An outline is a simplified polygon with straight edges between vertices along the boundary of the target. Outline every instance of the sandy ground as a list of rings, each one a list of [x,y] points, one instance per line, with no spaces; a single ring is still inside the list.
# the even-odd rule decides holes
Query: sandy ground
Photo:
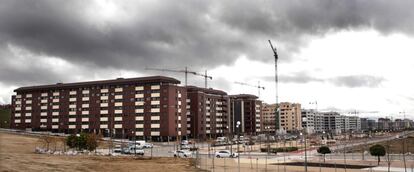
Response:
[[[142,171],[149,172],[153,171],[155,172],[168,170],[175,171],[199,171],[191,166],[189,159],[163,158],[143,159],[134,159],[131,157],[116,157],[94,156],[75,156],[53,155],[38,154],[34,153],[35,147],[40,145],[38,138],[12,134],[0,133],[0,171],[29,171],[33,172],[40,171],[115,171],[119,172],[124,171]]]

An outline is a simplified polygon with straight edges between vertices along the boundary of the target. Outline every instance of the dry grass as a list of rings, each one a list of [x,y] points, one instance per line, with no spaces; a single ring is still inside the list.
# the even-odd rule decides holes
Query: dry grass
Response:
[[[34,137],[11,134],[0,133],[0,171],[29,171],[33,172],[38,171],[118,171],[116,172],[125,171],[163,171],[167,170],[174,171],[198,171],[195,168],[190,166],[190,161],[183,159],[168,158],[138,159],[134,159],[130,157],[116,157],[94,156],[71,156],[55,155],[35,154],[34,151],[36,146],[42,146],[38,138]]]

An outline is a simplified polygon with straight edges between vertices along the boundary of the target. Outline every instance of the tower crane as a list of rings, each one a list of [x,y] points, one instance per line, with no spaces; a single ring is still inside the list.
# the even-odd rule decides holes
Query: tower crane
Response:
[[[269,43],[273,53],[275,61],[275,86],[276,98],[275,96],[276,102],[276,109],[275,118],[277,121],[276,120],[275,132],[280,128],[279,125],[280,125],[279,112],[280,112],[278,106],[278,67],[277,69],[278,58],[277,49],[274,47],[273,46],[270,40],[268,40]]]
[[[150,68],[146,67],[145,70],[151,70],[158,71],[169,72],[184,73],[185,75],[185,86],[187,86],[187,82],[188,74],[191,74],[204,77],[205,79],[205,88],[207,88],[207,81],[208,79],[212,80],[212,76],[207,75],[207,70],[205,70],[205,74],[198,73],[193,71],[189,71],[187,67],[186,66],[184,70],[165,69],[159,68]]]
[[[258,81],[258,85],[252,85],[247,83],[239,82],[233,82],[236,84],[248,86],[258,88],[258,97],[260,97],[260,91],[261,89],[265,90],[265,87],[261,86],[260,85],[260,81]]]

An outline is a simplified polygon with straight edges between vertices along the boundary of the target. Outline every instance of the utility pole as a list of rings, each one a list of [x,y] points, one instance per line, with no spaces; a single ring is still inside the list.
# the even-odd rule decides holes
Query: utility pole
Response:
[[[188,74],[191,74],[204,77],[205,79],[205,88],[207,88],[207,81],[208,79],[212,80],[212,76],[207,75],[207,70],[205,70],[205,74],[197,73],[199,72],[189,71],[187,67],[186,66],[184,70],[165,69],[159,68],[150,68],[146,67],[145,70],[161,71],[165,72],[169,72],[184,73],[185,75],[185,86],[187,86],[188,76]]]
[[[275,134],[278,129],[279,129],[280,122],[279,115],[280,117],[279,112],[280,112],[278,102],[278,67],[277,69],[278,58],[277,49],[274,47],[273,46],[270,40],[268,40],[271,48],[273,52],[275,61],[275,87],[276,95],[275,100],[276,98],[276,104],[275,123]]]

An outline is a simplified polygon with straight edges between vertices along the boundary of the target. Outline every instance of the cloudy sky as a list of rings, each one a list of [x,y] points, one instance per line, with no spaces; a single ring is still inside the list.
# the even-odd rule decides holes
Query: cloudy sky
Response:
[[[180,70],[187,66],[190,70],[202,73],[206,70],[214,78],[208,83],[210,87],[226,90],[229,94],[248,93],[258,95],[257,88],[235,84],[234,82],[242,82],[266,87],[260,93],[260,99],[270,103],[275,102],[274,59],[268,40],[272,40],[279,52],[279,101],[299,102],[306,108],[317,108],[321,110],[336,110],[346,113],[357,110],[361,116],[385,116],[402,117],[404,111],[408,117],[414,118],[414,81],[412,77],[414,71],[414,1],[364,0],[343,0],[335,1],[325,0],[301,1],[297,0],[257,1],[246,0],[242,1],[158,1],[154,0],[142,1],[104,0],[98,1],[70,0],[0,0],[0,103],[9,103],[13,90],[22,86],[126,77],[135,77],[153,75],[168,75],[184,81],[183,74],[152,71],[145,70],[145,67],[164,68]],[[203,78],[198,76],[189,76],[189,84],[204,87]],[[317,106],[308,103],[318,101]]]

